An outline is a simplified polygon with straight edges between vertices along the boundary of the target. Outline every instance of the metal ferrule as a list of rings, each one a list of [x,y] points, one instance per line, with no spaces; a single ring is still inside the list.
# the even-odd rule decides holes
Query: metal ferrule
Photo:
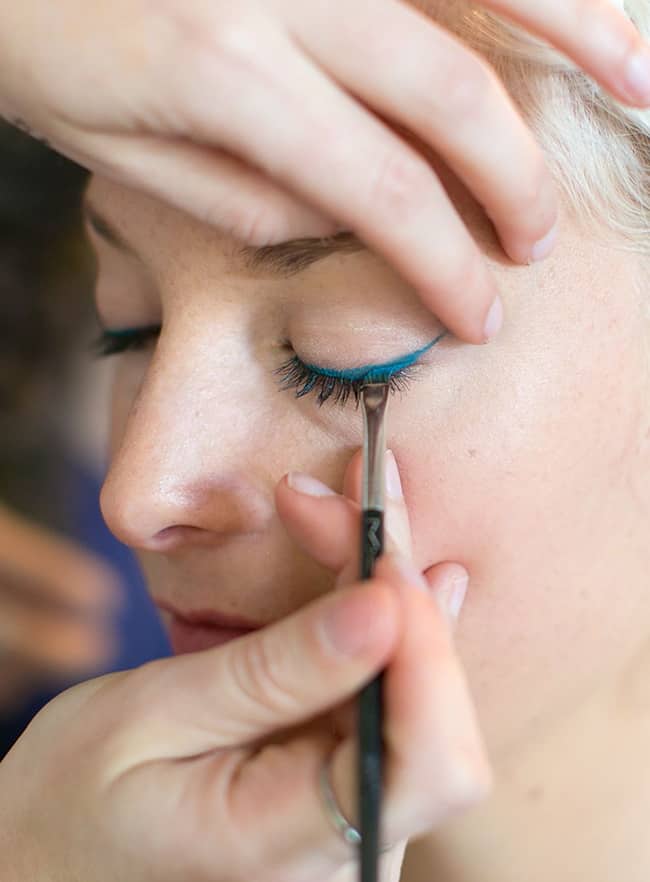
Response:
[[[389,389],[386,383],[375,383],[364,386],[361,392],[364,418],[362,505],[363,509],[384,510],[385,476],[384,462],[385,458],[385,436],[384,419]]]

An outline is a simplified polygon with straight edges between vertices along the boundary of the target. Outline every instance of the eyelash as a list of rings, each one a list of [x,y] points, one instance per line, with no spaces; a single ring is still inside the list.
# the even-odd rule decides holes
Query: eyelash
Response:
[[[331,398],[335,404],[344,406],[352,396],[358,408],[363,386],[370,382],[377,383],[387,383],[391,392],[404,392],[409,387],[411,379],[417,368],[415,365],[400,369],[389,375],[372,374],[365,377],[353,380],[320,374],[303,363],[297,356],[293,356],[277,369],[274,373],[281,378],[280,388],[284,390],[295,389],[295,397],[300,398],[312,393],[316,395],[316,402],[319,407]]]
[[[138,329],[119,331],[113,331],[103,330],[90,346],[97,358],[106,357],[128,351],[142,350],[153,340],[157,338],[161,330],[159,326],[149,326]]]
[[[399,369],[388,375],[381,375],[377,372],[355,380],[321,374],[315,371],[294,355],[273,372],[280,378],[280,388],[284,390],[295,389],[295,398],[301,398],[314,393],[319,408],[330,399],[337,405],[345,406],[352,396],[358,408],[363,386],[369,382],[380,383],[387,383],[391,392],[403,392],[407,390],[419,365],[413,365]],[[150,326],[139,329],[128,330],[120,332],[104,330],[92,344],[92,350],[98,358],[107,357],[129,351],[141,351],[160,334],[160,326]]]

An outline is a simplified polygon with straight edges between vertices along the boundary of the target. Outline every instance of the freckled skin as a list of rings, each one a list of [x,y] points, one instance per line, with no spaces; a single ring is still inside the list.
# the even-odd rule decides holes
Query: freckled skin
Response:
[[[617,766],[609,803],[594,798],[596,772],[607,776],[600,748],[613,742],[631,768],[647,734],[650,703],[637,701],[636,683],[650,676],[650,662],[643,653],[650,630],[647,596],[650,553],[649,334],[640,260],[598,242],[564,217],[559,245],[552,259],[532,267],[514,267],[497,248],[491,228],[457,182],[448,179],[449,190],[491,264],[504,299],[507,321],[496,342],[475,347],[447,337],[424,356],[406,394],[394,396],[389,405],[387,442],[396,455],[412,520],[415,561],[423,569],[440,560],[460,561],[472,577],[456,640],[498,780],[494,797],[415,850],[406,878],[419,882],[436,870],[442,882],[561,878],[571,853],[579,881],[600,882],[598,861],[624,770]],[[147,198],[98,179],[91,184],[92,199],[144,256],[148,274],[96,239],[100,262],[97,306],[113,328],[164,323],[156,351],[119,356],[113,399],[112,464],[101,499],[105,517],[118,537],[136,548],[153,593],[179,605],[218,608],[264,622],[285,615],[330,588],[330,577],[291,545],[273,509],[273,486],[289,470],[306,471],[339,490],[343,469],[361,440],[361,413],[279,391],[273,372],[287,356],[281,341],[289,339],[304,361],[346,368],[391,359],[423,346],[443,329],[392,270],[370,253],[333,256],[288,281],[252,279],[232,270],[232,241]],[[158,532],[179,525],[194,527],[183,547],[168,555],[155,551]],[[571,845],[578,816],[593,828],[593,839],[578,850]],[[469,847],[500,875],[480,876],[466,856]],[[525,813],[539,804],[546,806],[542,825]],[[494,863],[493,842],[498,840],[504,866]],[[547,875],[557,856],[557,876]]]

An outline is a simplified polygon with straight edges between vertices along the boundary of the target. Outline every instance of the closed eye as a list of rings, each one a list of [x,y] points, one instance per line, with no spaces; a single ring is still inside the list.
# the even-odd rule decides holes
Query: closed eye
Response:
[[[330,399],[336,404],[344,406],[352,396],[358,406],[363,386],[372,383],[387,383],[391,392],[406,391],[419,366],[417,364],[418,359],[447,335],[446,330],[424,347],[412,353],[390,362],[378,365],[366,365],[345,371],[329,369],[312,364],[307,364],[296,355],[287,360],[275,373],[280,377],[281,389],[295,389],[298,398],[311,394],[315,394],[317,403],[320,407]]]
[[[105,357],[131,350],[142,350],[159,336],[161,329],[160,325],[152,325],[147,327],[119,330],[113,330],[103,329],[99,336],[91,343],[91,348],[97,357]]]
[[[295,354],[281,365],[274,373],[279,377],[281,390],[294,389],[296,398],[302,398],[313,393],[319,407],[328,401],[345,407],[351,396],[358,407],[363,386],[369,383],[387,383],[391,392],[406,391],[418,369],[418,359],[447,335],[446,330],[424,347],[414,352],[387,363],[376,365],[366,365],[346,370],[330,369],[306,363]],[[143,350],[158,338],[161,329],[159,324],[139,328],[116,330],[104,329],[91,346],[98,357],[106,357],[128,351]]]

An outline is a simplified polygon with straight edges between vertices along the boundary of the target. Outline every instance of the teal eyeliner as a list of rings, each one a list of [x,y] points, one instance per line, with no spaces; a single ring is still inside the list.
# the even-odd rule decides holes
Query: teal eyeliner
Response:
[[[394,374],[412,367],[419,358],[433,347],[445,336],[447,332],[443,332],[425,346],[416,351],[379,365],[373,364],[364,365],[357,368],[342,370],[329,369],[305,362],[303,367],[319,376],[351,382],[361,382],[369,384],[376,383],[385,383]]]

